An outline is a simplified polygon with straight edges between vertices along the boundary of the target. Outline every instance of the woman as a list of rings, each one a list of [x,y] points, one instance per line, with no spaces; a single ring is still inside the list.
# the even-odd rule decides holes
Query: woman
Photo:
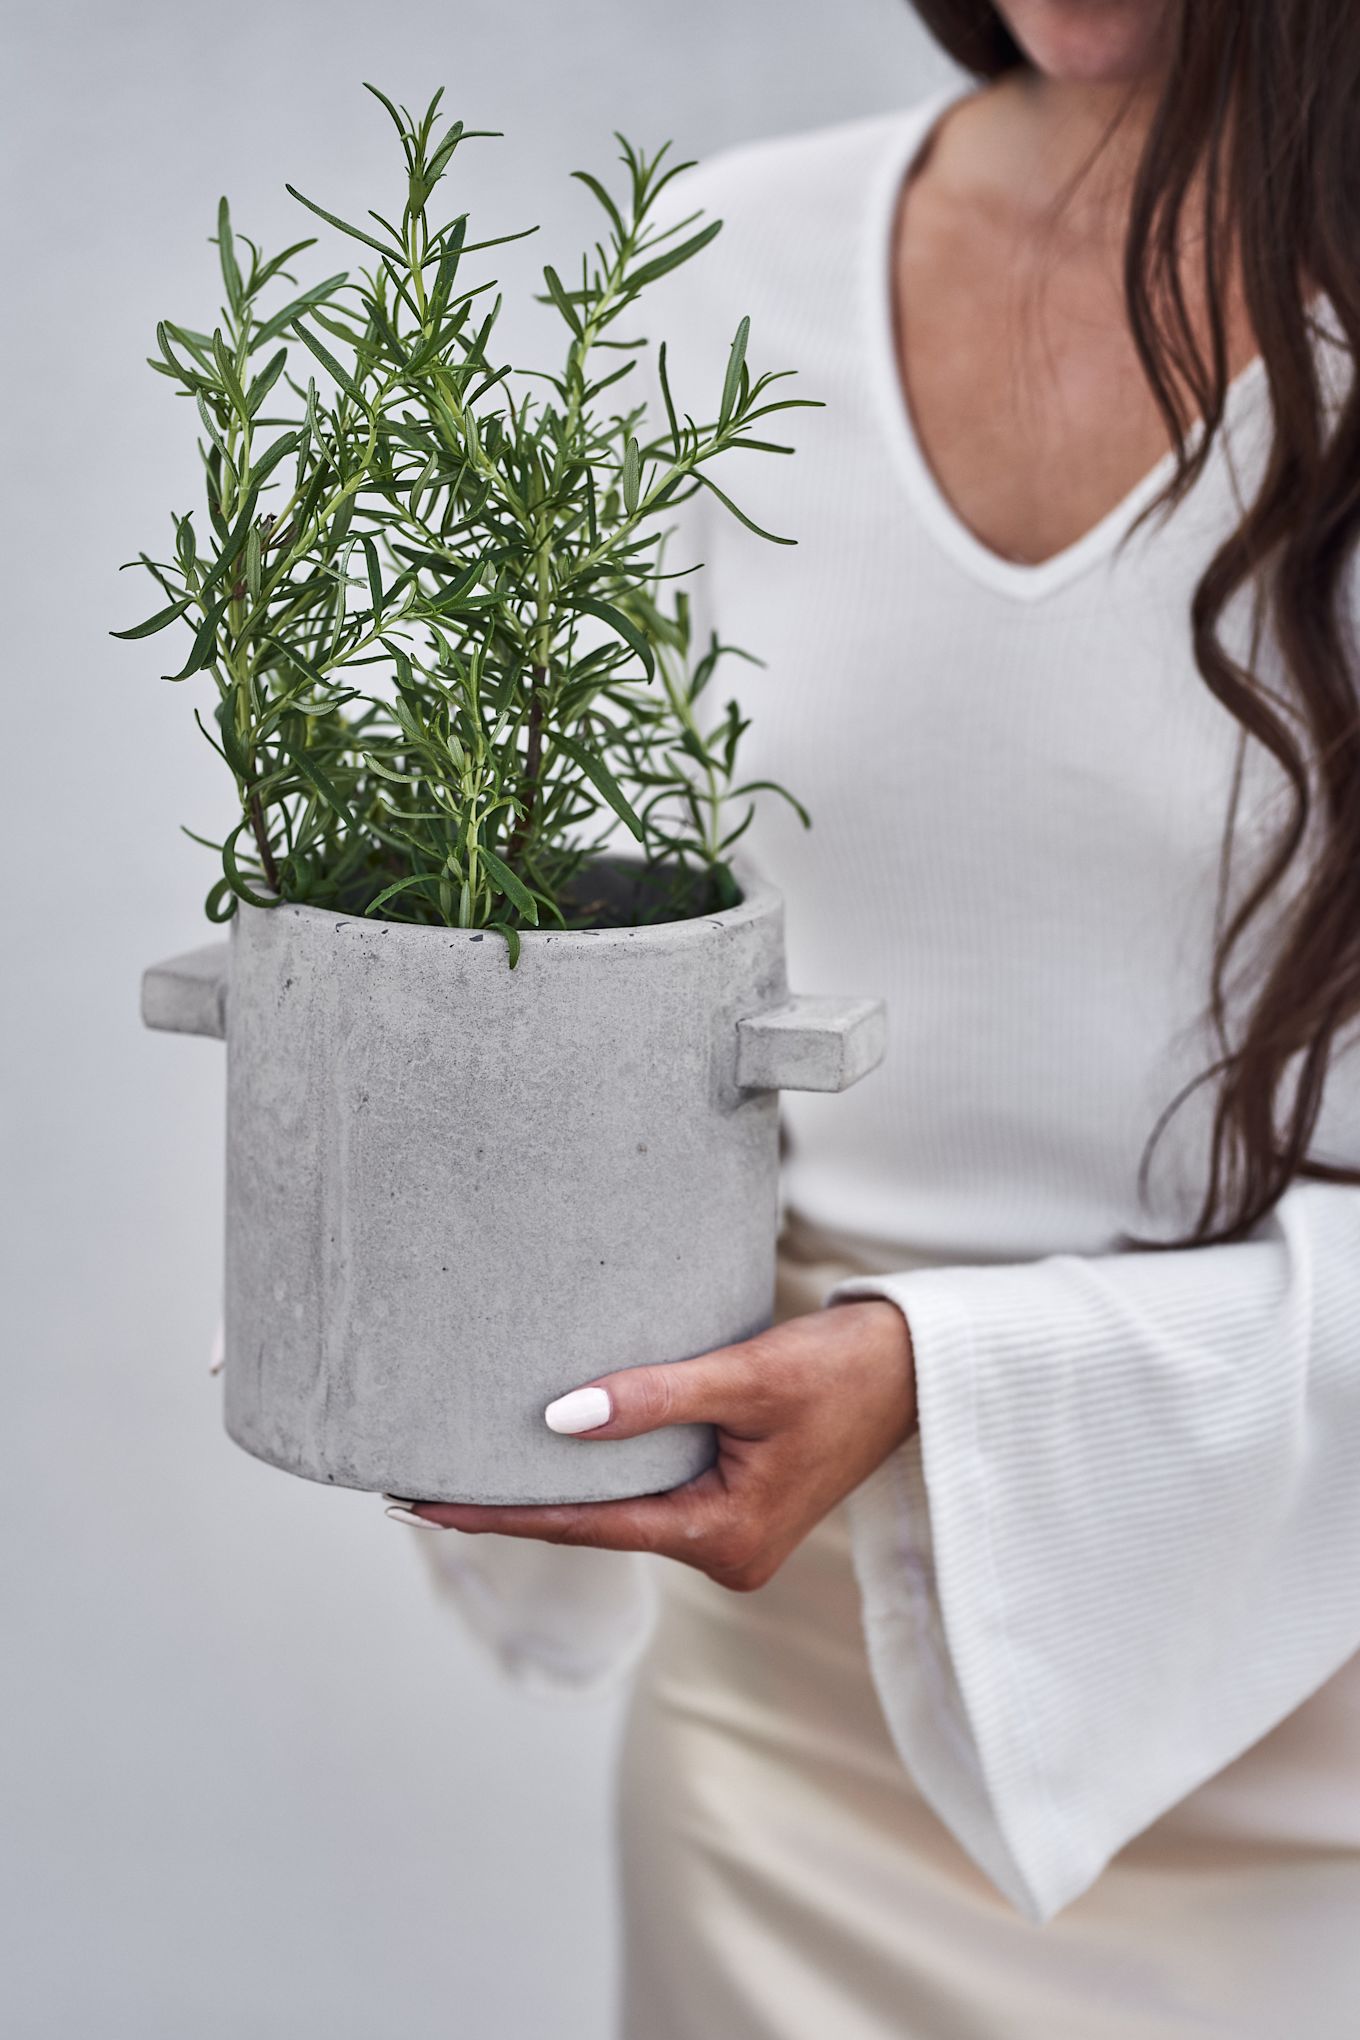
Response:
[[[733,152],[689,177],[685,198],[727,216],[717,258],[668,307],[673,360],[715,354],[743,296],[767,359],[794,361],[827,410],[805,415],[798,458],[747,505],[800,537],[795,557],[718,526],[700,538],[716,617],[770,669],[744,690],[752,770],[791,785],[817,817],[811,837],[771,809],[754,850],[787,894],[796,980],[886,993],[894,1032],[885,1070],[844,1099],[790,1098],[778,1324],[739,1348],[586,1384],[547,1415],[589,1443],[693,1418],[722,1427],[718,1469],[677,1494],[574,1510],[417,1509],[428,1524],[673,1557],[630,1716],[623,1798],[628,2040],[1084,2040],[1201,2034],[1341,2040],[1360,2029],[1360,1029],[1360,672],[1355,641],[1360,409],[1350,373],[1360,326],[1360,23],[1349,0],[919,0],[919,12],[982,84],[899,115]]]

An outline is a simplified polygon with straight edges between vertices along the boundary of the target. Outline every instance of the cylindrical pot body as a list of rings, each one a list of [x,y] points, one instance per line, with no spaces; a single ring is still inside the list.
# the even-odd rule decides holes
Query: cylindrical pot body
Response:
[[[550,1432],[542,1414],[551,1399],[609,1370],[688,1357],[749,1336],[770,1321],[777,1192],[777,1092],[737,1085],[738,1021],[786,998],[781,900],[755,880],[740,905],[709,918],[613,931],[525,933],[515,969],[498,934],[373,922],[302,907],[240,908],[233,925],[229,982],[225,1418],[233,1439],[260,1458],[316,1480],[428,1499],[517,1502],[601,1499],[670,1488],[711,1463],[714,1437],[707,1426],[674,1427],[632,1440],[585,1444]]]

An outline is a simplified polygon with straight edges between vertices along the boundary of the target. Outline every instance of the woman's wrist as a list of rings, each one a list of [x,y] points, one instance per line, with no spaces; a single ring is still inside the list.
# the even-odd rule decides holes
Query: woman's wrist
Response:
[[[910,1437],[917,1429],[918,1415],[914,1346],[906,1314],[898,1304],[885,1297],[847,1297],[833,1300],[826,1308],[857,1312],[862,1320],[869,1364],[882,1382],[896,1384],[884,1403],[884,1457]]]

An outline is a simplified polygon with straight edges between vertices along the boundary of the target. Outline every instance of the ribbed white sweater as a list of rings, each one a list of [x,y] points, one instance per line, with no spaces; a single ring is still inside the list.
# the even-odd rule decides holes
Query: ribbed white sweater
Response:
[[[726,218],[725,232],[656,305],[678,398],[698,416],[714,401],[735,320],[749,310],[755,367],[792,367],[825,410],[790,414],[796,459],[736,455],[722,479],[757,520],[798,538],[798,552],[763,545],[714,509],[688,511],[670,564],[705,559],[700,612],[766,664],[725,669],[750,718],[744,772],[786,782],[814,813],[812,832],[767,796],[748,847],[787,896],[790,975],[796,990],[881,993],[891,1013],[887,1063],[845,1097],[787,1096],[786,1200],[826,1227],[902,1248],[903,1273],[841,1286],[898,1302],[912,1326],[921,1432],[853,1497],[852,1518],[873,1670],[901,1755],[941,1817],[1021,1912],[1045,1920],[1087,1887],[1118,1848],[1292,1712],[1360,1650],[1360,1191],[1296,1186],[1251,1243],[1147,1255],[1128,1251],[1129,1236],[1176,1238],[1196,1203],[1207,1155],[1207,1096],[1174,1118],[1140,1204],[1137,1165],[1160,1111],[1214,1053],[1204,1020],[1222,834],[1240,739],[1191,663],[1188,600],[1265,446],[1265,379],[1252,367],[1233,388],[1228,432],[1191,497],[1166,520],[1129,531],[1168,476],[1165,462],[1079,542],[1036,568],[1004,562],[974,538],[942,497],[916,442],[894,362],[889,275],[890,221],[901,180],[940,102],[910,112],[729,152],[683,179],[678,198]],[[629,1655],[646,1631],[624,1568],[581,1555],[430,1538],[431,1554],[508,1658],[571,1679]],[[1360,1162],[1360,1053],[1337,1061],[1318,1150]],[[1239,839],[1244,873],[1278,815],[1279,785],[1251,756]],[[1331,1842],[1360,1851],[1360,1792],[1354,1769],[1334,1777]]]

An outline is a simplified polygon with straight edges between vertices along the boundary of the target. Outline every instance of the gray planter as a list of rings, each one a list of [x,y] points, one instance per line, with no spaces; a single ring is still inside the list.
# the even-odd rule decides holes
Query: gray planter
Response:
[[[419,1498],[492,1502],[573,1502],[665,1490],[702,1471],[714,1454],[708,1426],[675,1427],[640,1439],[585,1445],[546,1429],[547,1402],[611,1369],[690,1356],[750,1335],[771,1321],[777,1194],[779,1088],[840,1091],[874,1068],[884,1052],[884,1009],[875,999],[789,997],[780,895],[740,862],[741,904],[706,918],[593,932],[527,932],[513,973],[499,935],[367,921],[294,905],[237,911],[230,939],[147,971],[142,1012],[148,1026],[227,1039],[226,1426],[258,1458],[314,1480]]]

